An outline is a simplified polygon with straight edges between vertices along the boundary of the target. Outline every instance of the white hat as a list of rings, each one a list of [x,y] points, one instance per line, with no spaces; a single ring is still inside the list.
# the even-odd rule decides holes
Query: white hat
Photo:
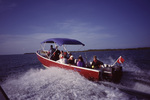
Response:
[[[71,55],[70,58],[73,58],[73,55]]]

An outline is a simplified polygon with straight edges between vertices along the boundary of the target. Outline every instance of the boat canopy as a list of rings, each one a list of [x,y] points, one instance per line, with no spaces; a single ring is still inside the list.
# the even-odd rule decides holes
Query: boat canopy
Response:
[[[41,45],[43,43],[55,43],[59,45],[59,46],[66,45],[81,45],[86,46],[84,44],[79,41],[74,39],[62,38],[51,38],[46,40],[42,42],[41,41]]]

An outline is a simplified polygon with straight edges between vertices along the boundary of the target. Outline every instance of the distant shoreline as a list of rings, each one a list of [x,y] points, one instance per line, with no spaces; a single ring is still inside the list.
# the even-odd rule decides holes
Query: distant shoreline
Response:
[[[85,52],[98,51],[119,51],[132,50],[143,50],[150,49],[150,47],[141,47],[137,48],[132,48],[118,49],[92,49],[80,51],[69,51],[72,52]],[[36,54],[34,53],[30,52],[32,53],[23,53],[26,54]]]
[[[131,48],[119,49],[94,49],[84,50],[84,52],[93,51],[118,51],[131,50],[143,50],[150,49],[150,47],[141,47],[137,48]]]
[[[26,54],[36,54],[34,53],[23,53]]]

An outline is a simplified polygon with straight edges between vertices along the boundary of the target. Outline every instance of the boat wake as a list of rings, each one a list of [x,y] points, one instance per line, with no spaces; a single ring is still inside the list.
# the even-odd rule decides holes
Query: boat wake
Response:
[[[123,64],[123,76],[119,84],[115,84],[107,82],[99,82],[99,84],[103,84],[103,85],[112,87],[116,87],[120,90],[123,91],[128,94],[133,95],[139,98],[149,99],[150,97],[150,71],[148,70],[142,69],[142,68],[140,65],[139,67],[132,62],[132,60],[131,60],[127,61],[127,62]],[[109,60],[110,58],[111,63],[115,61],[110,57]]]
[[[11,100],[27,100],[25,99],[32,100],[41,99],[41,100],[45,99],[54,100],[74,100],[72,99],[78,100],[80,99],[85,100],[89,100],[93,99],[97,100],[98,99],[102,100],[107,99],[115,100],[126,99],[124,100],[129,99],[129,96],[125,93],[116,88],[109,87],[102,84],[99,84],[88,80],[83,77],[78,73],[70,70],[66,70],[52,67],[53,68],[45,69],[32,69],[25,73],[16,77],[10,78],[5,81],[2,85],[3,89],[4,89],[8,96]]]
[[[6,81],[2,83],[2,86],[4,90],[8,96],[11,100],[27,100],[25,99],[32,100],[41,99],[41,100],[45,99],[56,100],[60,100],[62,99],[67,100],[78,99],[87,100],[96,99],[101,100],[108,99],[115,100],[126,99],[124,100],[133,99],[146,99],[150,97],[150,72],[139,68],[131,61],[127,61],[123,66],[123,76],[119,84],[112,83],[108,82],[101,82],[103,81],[97,82],[93,82],[88,80],[82,76],[78,73],[71,70],[67,70],[59,68],[53,67],[46,69],[35,69],[35,67],[25,72],[19,73],[19,75],[17,75],[9,76]],[[110,57],[106,60],[109,61],[108,64],[112,64],[115,60]]]

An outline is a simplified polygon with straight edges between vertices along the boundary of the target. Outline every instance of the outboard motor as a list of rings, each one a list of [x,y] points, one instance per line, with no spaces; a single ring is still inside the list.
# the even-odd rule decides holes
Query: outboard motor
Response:
[[[113,82],[118,83],[119,83],[122,77],[122,66],[113,66],[114,71],[113,74]]]
[[[107,66],[109,65],[105,66],[106,67],[102,68],[102,73],[100,74],[101,76],[101,80],[113,82],[117,83],[120,82],[122,75],[122,67],[120,66]]]
[[[113,70],[115,70],[111,67],[106,67],[102,69],[102,79],[106,81],[112,81],[113,77]]]

